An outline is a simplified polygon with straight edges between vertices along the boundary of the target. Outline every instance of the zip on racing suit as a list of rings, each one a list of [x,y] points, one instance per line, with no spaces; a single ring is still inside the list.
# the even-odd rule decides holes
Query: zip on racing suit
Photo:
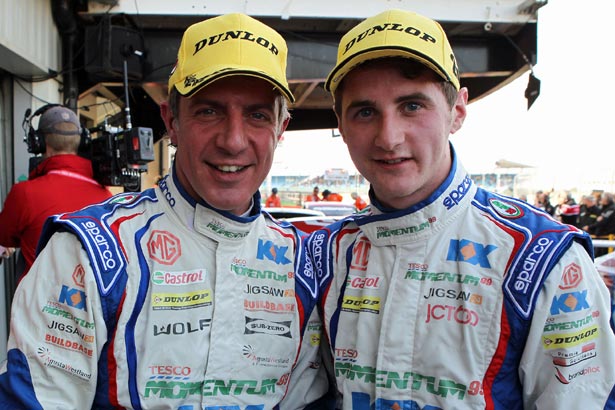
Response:
[[[609,293],[592,263],[592,245],[586,234],[573,227],[561,224],[525,202],[491,193],[477,187],[455,158],[452,171],[440,188],[424,201],[404,210],[386,213],[373,207],[365,214],[351,216],[311,235],[307,246],[322,292],[323,319],[333,358],[335,378],[344,409],[362,410],[377,409],[590,409],[615,408],[613,389],[615,378],[615,337],[609,325]]]
[[[289,224],[281,226],[260,212],[248,217],[238,217],[190,199],[172,173],[157,186],[138,195],[120,194],[102,205],[55,217],[46,224],[42,243],[46,243],[30,272],[18,288],[14,299],[7,361],[0,375],[0,408],[50,409],[121,408],[141,409],[232,410],[301,409],[324,394],[328,384],[318,356],[321,328],[316,311],[316,287],[312,271],[306,267],[301,235]],[[259,193],[255,195],[253,210],[260,211]]]

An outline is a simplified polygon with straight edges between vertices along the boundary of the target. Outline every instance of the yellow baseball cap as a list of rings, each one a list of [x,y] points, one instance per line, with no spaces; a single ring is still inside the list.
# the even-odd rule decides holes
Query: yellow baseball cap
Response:
[[[290,102],[294,102],[294,97],[289,89],[286,73],[287,45],[282,36],[270,27],[252,17],[239,13],[232,13],[208,19],[190,26],[185,30],[179,49],[176,63],[171,73],[168,84],[169,92],[174,86],[180,94],[189,97],[208,84],[223,77],[238,75],[254,76],[268,81],[280,91]]]
[[[366,19],[345,34],[342,38],[339,45],[336,65],[327,78],[325,85],[325,89],[333,94],[346,74],[358,65],[368,60],[386,57],[404,57],[414,59],[427,66],[447,81],[451,82],[458,91],[460,87],[459,72],[453,52],[446,35],[440,24],[431,19],[413,12],[393,9]]]

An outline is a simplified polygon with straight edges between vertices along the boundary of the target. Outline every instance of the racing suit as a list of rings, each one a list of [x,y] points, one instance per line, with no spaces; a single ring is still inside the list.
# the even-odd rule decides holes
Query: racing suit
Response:
[[[306,244],[322,291],[323,319],[333,361],[337,387],[345,409],[361,410],[380,409],[592,409],[615,408],[613,388],[615,381],[615,337],[609,325],[609,293],[591,262],[592,247],[587,235],[571,226],[563,225],[525,202],[491,193],[477,187],[455,158],[452,170],[445,182],[427,199],[405,210],[385,213],[373,206],[367,214],[349,217],[311,235]]]
[[[17,289],[13,304],[7,361],[0,372],[0,408],[48,409],[123,408],[131,409],[232,410],[301,409],[324,394],[328,383],[318,355],[321,327],[316,308],[316,287],[312,271],[306,267],[302,235],[289,224],[279,225],[260,212],[260,195],[255,193],[252,216],[238,217],[191,200],[172,173],[156,186],[137,195],[119,194],[101,205],[48,220],[41,241],[45,245],[28,274]]]

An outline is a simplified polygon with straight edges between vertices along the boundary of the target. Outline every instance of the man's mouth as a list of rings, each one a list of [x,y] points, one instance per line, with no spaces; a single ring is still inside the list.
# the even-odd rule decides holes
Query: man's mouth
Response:
[[[231,173],[238,172],[244,169],[246,167],[241,166],[231,165],[223,165],[221,166],[216,166],[216,170],[217,168],[219,171]]]
[[[378,161],[387,164],[397,164],[402,162],[406,160],[404,158],[400,158],[400,159],[380,160]]]

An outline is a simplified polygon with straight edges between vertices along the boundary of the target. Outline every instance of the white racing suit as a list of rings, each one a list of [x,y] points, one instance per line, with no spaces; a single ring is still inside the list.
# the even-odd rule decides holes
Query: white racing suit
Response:
[[[48,220],[42,240],[45,244],[32,269],[17,288],[12,311],[8,358],[0,374],[0,409],[109,409],[246,410],[301,409],[324,394],[328,384],[318,355],[321,328],[316,309],[316,286],[312,271],[306,268],[301,235],[288,224],[282,226],[261,212],[249,217],[237,217],[191,200],[171,174],[156,187],[138,195],[120,194],[103,204]],[[254,210],[260,210],[259,195],[255,194]]]
[[[613,388],[615,381],[615,337],[609,325],[610,312],[607,288],[593,266],[591,243],[587,235],[571,226],[561,224],[525,202],[487,192],[476,185],[455,158],[452,172],[436,192],[424,201],[406,210],[389,213],[373,210],[349,218],[311,235],[307,245],[322,290],[325,331],[331,347],[338,390],[346,410],[529,409],[615,409]]]

